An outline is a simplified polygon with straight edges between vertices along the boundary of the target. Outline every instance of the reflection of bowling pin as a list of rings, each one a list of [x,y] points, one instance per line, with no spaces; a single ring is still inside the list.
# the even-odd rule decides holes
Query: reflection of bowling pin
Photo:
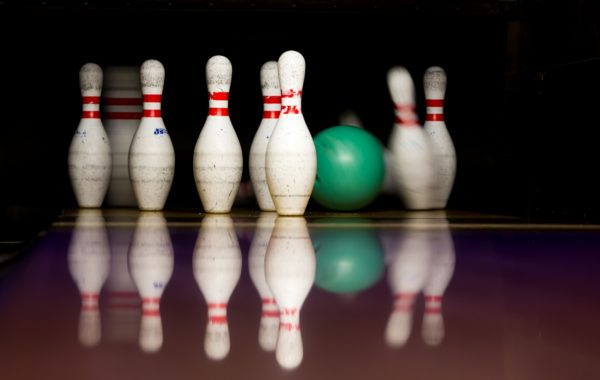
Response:
[[[256,230],[249,251],[249,271],[252,281],[260,296],[262,305],[262,310],[259,333],[259,345],[266,351],[274,351],[276,346],[279,324],[279,311],[275,300],[265,278],[265,255],[277,215],[276,213],[261,213],[257,223]]]
[[[129,147],[142,116],[142,101],[139,66],[112,66],[105,69],[103,98],[104,112],[103,122],[111,144],[113,165],[111,179],[106,198],[107,206],[137,206],[131,185],[128,168],[128,161]]]
[[[397,245],[393,249],[393,255],[388,271],[388,278],[390,287],[393,293],[394,305],[386,328],[385,337],[387,344],[392,347],[401,347],[405,345],[411,333],[414,301],[422,289],[426,278],[430,254],[430,244],[427,234],[423,231],[410,229],[395,232],[401,235]]]
[[[283,368],[292,369],[300,365],[303,358],[303,346],[300,328],[300,312],[303,304],[314,282],[316,270],[316,258],[305,219],[301,217],[278,217],[268,245],[265,260],[265,277],[280,310],[280,326],[276,349],[276,359]]]
[[[407,209],[428,209],[433,207],[432,199],[435,170],[431,146],[426,132],[419,123],[415,110],[415,90],[412,78],[406,68],[397,65],[388,71],[388,86],[395,108],[396,117],[389,143],[390,148],[393,153],[391,164],[396,187]]]
[[[312,193],[316,175],[316,151],[312,137],[304,119],[301,108],[302,91],[305,74],[305,61],[303,56],[295,51],[286,51],[279,57],[278,68],[282,97],[282,106],[280,116],[271,136],[267,149],[265,161],[267,184],[278,214],[283,215],[303,215]]]
[[[239,189],[243,166],[243,157],[240,143],[229,117],[228,105],[229,93],[232,76],[232,64],[226,57],[217,55],[209,59],[206,66],[206,77],[209,94],[209,112],[195,146],[193,161],[193,171],[197,190],[204,210],[209,213],[229,213]]]
[[[140,299],[135,285],[128,270],[128,251],[131,240],[133,234],[133,230],[129,228],[119,228],[115,227],[108,230],[108,237],[110,244],[111,253],[110,270],[106,285],[107,331],[106,333],[108,340],[116,342],[124,342],[131,343],[136,341],[139,329],[140,309]]]
[[[448,227],[440,229],[432,230],[428,232],[432,251],[428,273],[424,288],[425,308],[422,326],[422,337],[425,343],[431,346],[439,345],[443,341],[444,335],[444,324],[442,312],[442,297],[453,275],[455,266],[455,253],[452,238]]]
[[[426,70],[423,80],[425,91],[427,110],[426,121],[424,127],[430,138],[435,163],[436,173],[435,175],[436,183],[434,196],[435,208],[445,208],[454,183],[456,172],[456,154],[454,145],[445,123],[443,110],[447,81],[447,77],[445,71],[440,67],[431,67]]]
[[[172,275],[174,263],[174,252],[165,218],[160,212],[142,212],[138,218],[135,230],[129,251],[129,270],[142,300],[142,315],[139,340],[140,348],[146,352],[157,352],[163,345],[163,335],[160,308],[161,297]]]
[[[69,270],[79,290],[81,298],[81,307],[79,323],[79,340],[82,345],[89,347],[97,345],[101,338],[101,325],[98,304],[99,294],[108,275],[110,258],[110,250],[104,220],[99,210],[80,210],[75,222],[75,227],[69,247],[68,256]]]
[[[129,173],[132,186],[138,206],[142,210],[162,210],[167,198],[173,181],[175,166],[175,157],[174,148],[162,118],[161,109],[161,103],[165,77],[165,69],[159,61],[153,60],[147,60],[142,64],[140,73],[143,98],[143,116],[132,140],[129,152]]]
[[[249,162],[250,176],[258,204],[261,210],[266,211],[274,211],[275,207],[269,191],[266,178],[265,165],[266,152],[270,137],[277,123],[280,114],[281,104],[281,93],[278,74],[277,62],[273,61],[268,61],[261,67],[260,76],[264,108],[263,113],[263,117],[251,144]]]
[[[103,80],[102,70],[97,64],[87,63],[81,68],[79,75],[83,106],[82,117],[70,144],[68,159],[69,176],[79,207],[101,207],[108,188],[111,174],[111,149],[107,134],[100,118],[99,106]]]
[[[194,250],[193,259],[193,270],[194,276],[207,304],[208,310],[208,317],[205,336],[204,346],[206,354],[210,359],[221,360],[228,355],[230,348],[230,341],[227,317],[227,305],[240,277],[242,264],[241,252],[231,216],[226,215],[208,215],[202,220],[202,224]]]

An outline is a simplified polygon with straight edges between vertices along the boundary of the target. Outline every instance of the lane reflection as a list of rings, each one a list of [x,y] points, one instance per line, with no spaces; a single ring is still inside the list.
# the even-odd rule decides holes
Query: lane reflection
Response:
[[[139,346],[144,352],[153,353],[159,351],[163,344],[163,334],[160,305],[162,295],[173,273],[174,261],[174,251],[165,218],[161,212],[140,212],[138,217],[129,252],[129,269],[131,276],[142,299],[142,315],[139,336]]]
[[[229,327],[227,317],[227,308],[229,300],[239,280],[241,274],[242,262],[241,251],[231,216],[225,214],[221,215],[208,215],[203,218],[193,254],[193,274],[207,304],[208,316],[204,344],[205,353],[212,360],[222,360],[230,353],[230,342]]]
[[[81,305],[78,328],[78,335],[81,345],[87,347],[94,347],[100,342],[102,333],[99,306],[99,295],[109,273],[110,251],[105,223],[101,210],[83,209],[77,213],[74,229],[68,250],[68,261],[69,271],[79,291],[81,299]]]

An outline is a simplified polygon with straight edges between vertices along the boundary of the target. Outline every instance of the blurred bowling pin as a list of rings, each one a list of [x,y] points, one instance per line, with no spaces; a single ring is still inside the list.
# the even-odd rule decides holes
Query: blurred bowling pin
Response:
[[[259,332],[259,343],[262,349],[266,351],[274,351],[276,347],[279,325],[279,309],[265,278],[265,256],[277,216],[276,213],[263,212],[258,219],[254,235],[249,252],[249,271],[251,279],[258,292],[261,299],[262,309]]]
[[[415,110],[415,90],[413,81],[407,69],[399,65],[389,70],[387,79],[389,89],[395,108],[395,115],[394,129],[389,142],[389,146],[393,154],[391,164],[396,187],[406,208],[411,209],[429,209],[435,207],[432,198],[434,189],[435,171],[432,149],[427,132],[420,126]]]
[[[227,316],[227,306],[230,298],[240,278],[242,265],[241,251],[231,217],[227,215],[208,215],[203,218],[202,223],[193,253],[193,270],[194,276],[207,304],[208,314],[204,345],[206,355],[213,360],[220,360],[225,358],[230,350],[230,340]]]
[[[99,210],[80,210],[75,222],[75,226],[68,251],[68,257],[69,271],[79,290],[81,298],[81,307],[78,330],[79,340],[82,345],[88,347],[97,345],[101,338],[101,324],[98,303],[100,292],[109,272],[110,250],[103,217]]]
[[[142,99],[139,67],[133,66],[112,66],[105,69],[103,99],[104,111],[103,123],[110,141],[112,152],[112,174],[106,198],[107,206],[126,206],[135,207],[136,203],[129,176],[128,161],[129,149],[134,135],[142,117]]]
[[[357,113],[352,110],[345,110],[340,114],[339,121],[339,125],[351,126],[355,126],[360,128],[364,128],[363,124],[359,117]]]
[[[206,66],[206,77],[209,95],[209,109],[208,116],[198,138],[194,151],[193,166],[196,185],[204,210],[209,213],[226,213],[230,211],[239,189],[243,166],[243,159],[241,147],[237,136],[229,117],[228,105],[229,93],[232,76],[232,64],[226,57],[217,55],[209,59]]]
[[[162,295],[172,275],[174,263],[174,255],[173,248],[165,219],[161,212],[143,212],[139,215],[129,251],[129,270],[142,300],[142,315],[139,340],[140,348],[145,352],[151,353],[156,352],[163,346],[163,334],[160,309],[160,303]]]
[[[262,120],[251,144],[249,162],[250,176],[258,204],[261,210],[266,211],[275,211],[275,206],[270,194],[266,178],[265,166],[266,152],[271,135],[280,115],[281,105],[281,93],[278,74],[277,61],[268,61],[261,67],[260,76],[263,100],[263,115]]]
[[[173,145],[161,115],[161,102],[165,76],[164,66],[157,60],[147,60],[142,64],[140,72],[143,97],[143,116],[133,138],[129,152],[129,174],[138,206],[142,210],[162,210],[167,198],[173,181],[175,165],[175,155]]]
[[[423,288],[426,278],[431,252],[431,246],[427,233],[410,226],[418,221],[409,218],[407,229],[397,231],[400,236],[398,243],[393,249],[393,255],[388,271],[388,281],[394,297],[394,305],[386,327],[385,338],[386,342],[390,347],[395,348],[404,346],[408,340],[412,329],[413,309],[415,300]]]
[[[316,258],[306,223],[304,217],[278,217],[268,245],[265,260],[265,277],[280,310],[280,322],[279,333],[276,348],[276,358],[281,367],[288,369],[294,369],[301,364],[303,357],[303,345],[300,324],[300,314],[302,306],[315,280],[316,266]]]
[[[137,341],[139,329],[140,317],[140,298],[128,268],[128,252],[133,233],[133,228],[124,228],[114,227],[109,229],[108,234],[108,238],[110,245],[111,256],[110,263],[110,272],[106,284],[107,330],[106,336],[109,341],[117,342],[132,343]]]
[[[434,207],[439,208],[445,208],[454,183],[456,172],[456,154],[453,142],[445,123],[443,110],[445,94],[447,85],[447,77],[445,71],[440,67],[431,67],[426,70],[423,78],[424,83],[427,111],[426,121],[424,127],[430,138],[435,163],[436,173],[435,172],[436,183],[434,197]]]
[[[73,190],[79,207],[101,207],[106,194],[111,176],[111,148],[107,134],[100,118],[99,106],[103,80],[102,69],[97,64],[87,63],[80,68],[79,77],[83,106],[82,117],[70,144],[68,159],[69,174]]]
[[[287,51],[280,56],[278,63],[278,68],[282,97],[282,104],[281,113],[268,145],[266,155],[266,174],[268,187],[277,211],[278,215],[303,215],[311,195],[316,177],[316,152],[312,137],[303,117],[301,109],[302,90],[305,74],[305,61],[303,56],[295,51]]]
[[[432,253],[427,277],[424,288],[425,308],[422,326],[422,337],[424,342],[432,347],[438,345],[443,341],[444,335],[444,324],[442,310],[442,297],[453,275],[455,266],[455,252],[452,237],[446,220],[440,228],[428,231],[430,241],[432,248]]]

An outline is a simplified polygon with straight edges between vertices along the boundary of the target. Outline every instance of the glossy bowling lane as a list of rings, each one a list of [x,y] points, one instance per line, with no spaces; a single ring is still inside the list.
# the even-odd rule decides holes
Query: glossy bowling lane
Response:
[[[0,289],[0,354],[3,379],[59,379],[154,378],[193,379],[204,378],[401,379],[600,379],[600,305],[600,258],[600,228],[592,226],[527,225],[511,219],[502,220],[431,213],[406,213],[399,215],[318,215],[284,218],[269,213],[204,216],[195,214],[85,210],[65,213],[22,257],[5,270]]]

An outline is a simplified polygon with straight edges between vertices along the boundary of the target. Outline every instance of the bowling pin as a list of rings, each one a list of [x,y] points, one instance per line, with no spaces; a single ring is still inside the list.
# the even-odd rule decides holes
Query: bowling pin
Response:
[[[265,278],[265,257],[268,245],[274,226],[277,214],[273,212],[262,212],[257,221],[256,228],[249,251],[249,271],[251,279],[260,296],[262,307],[258,341],[261,348],[266,351],[274,351],[276,347],[279,325],[279,309]]]
[[[295,51],[287,51],[280,56],[278,63],[278,68],[282,99],[281,113],[268,145],[266,156],[266,174],[268,187],[278,215],[303,215],[312,193],[316,175],[316,152],[312,137],[303,117],[301,109],[302,90],[305,74],[305,61],[303,56]]]
[[[103,99],[104,110],[103,121],[112,149],[112,174],[105,203],[110,206],[136,207],[136,203],[129,176],[128,161],[129,148],[142,116],[142,97],[140,83],[140,74],[139,67],[133,66],[112,66],[105,69]]]
[[[428,231],[432,248],[432,254],[424,289],[425,307],[422,325],[422,339],[427,345],[436,346],[442,342],[444,337],[444,323],[442,311],[442,299],[445,291],[453,275],[455,267],[455,252],[451,234],[446,220],[442,226],[434,230]]]
[[[351,110],[345,110],[340,114],[339,121],[339,125],[351,126],[355,126],[360,128],[364,128],[363,124],[358,115],[355,111]]]
[[[193,259],[193,274],[207,304],[208,314],[204,345],[206,355],[213,360],[222,360],[227,356],[230,350],[230,340],[227,316],[227,306],[230,298],[239,280],[241,274],[242,262],[241,252],[238,240],[231,217],[227,215],[208,215],[203,218],[201,228],[194,248]]]
[[[143,99],[143,116],[131,143],[129,154],[129,172],[133,189],[139,210],[162,210],[170,190],[174,176],[175,158],[173,145],[161,116],[161,101],[165,76],[165,71],[163,66],[158,60],[148,60],[143,63],[140,71]]]
[[[277,66],[277,62],[273,61],[268,61],[261,67],[260,76],[263,100],[263,117],[251,145],[249,159],[249,168],[250,176],[257,202],[262,211],[275,211],[275,206],[270,194],[266,178],[265,165],[266,151],[271,136],[280,116],[281,104],[281,93]]]
[[[96,346],[101,341],[101,323],[98,303],[101,290],[109,272],[110,250],[104,220],[99,210],[80,210],[76,218],[74,232],[68,250],[68,264],[70,273],[79,290],[81,298],[81,307],[79,320],[78,333],[80,344],[86,347]]]
[[[276,358],[280,366],[286,369],[294,369],[301,364],[303,357],[303,346],[300,323],[300,313],[304,302],[315,280],[316,266],[316,257],[304,217],[278,217],[268,245],[265,257],[265,277],[280,311],[280,325],[276,348]]]
[[[454,183],[456,172],[456,154],[454,145],[445,123],[443,110],[445,94],[447,85],[447,77],[445,71],[440,67],[431,67],[426,70],[423,81],[425,92],[427,111],[426,121],[424,127],[430,138],[436,170],[435,174],[436,182],[434,197],[434,206],[437,208],[445,208]]]
[[[232,65],[226,57],[217,55],[209,59],[206,66],[206,77],[209,95],[209,107],[208,116],[201,131],[194,150],[193,167],[196,186],[204,210],[209,213],[226,213],[230,211],[239,189],[243,166],[243,159],[241,147],[239,141],[229,117],[228,106],[229,93],[232,75]]]
[[[100,118],[99,106],[103,80],[103,73],[101,68],[93,63],[87,63],[80,68],[79,77],[83,106],[82,117],[70,144],[68,159],[69,174],[73,190],[79,207],[89,207],[93,208],[101,206],[107,191],[111,174],[111,149],[109,140]]]
[[[432,201],[435,171],[432,149],[427,132],[420,126],[415,109],[415,90],[413,81],[410,74],[406,68],[399,66],[389,69],[387,78],[388,86],[394,104],[395,114],[394,130],[390,137],[389,145],[392,155],[390,162],[395,182],[395,186],[406,208],[416,210],[432,208],[434,205]]]
[[[385,341],[391,348],[398,348],[404,346],[410,337],[413,321],[414,302],[422,290],[426,279],[431,253],[431,245],[425,232],[414,228],[409,225],[417,221],[410,219],[408,229],[395,232],[401,234],[393,250],[393,254],[388,270],[388,282],[394,298],[393,309],[388,320],[385,333]]]
[[[111,255],[110,262],[110,271],[106,283],[107,332],[106,332],[107,340],[116,343],[133,343],[137,341],[138,336],[141,312],[140,311],[141,301],[135,285],[128,270],[128,252],[133,234],[133,228],[121,228],[116,227],[108,229],[108,239],[110,246]]]
[[[165,218],[160,212],[141,212],[138,218],[129,251],[128,261],[130,274],[142,299],[142,314],[139,338],[139,345],[144,352],[151,353],[157,352],[163,345],[163,334],[160,307],[161,298],[173,272],[174,262],[174,252]]]

